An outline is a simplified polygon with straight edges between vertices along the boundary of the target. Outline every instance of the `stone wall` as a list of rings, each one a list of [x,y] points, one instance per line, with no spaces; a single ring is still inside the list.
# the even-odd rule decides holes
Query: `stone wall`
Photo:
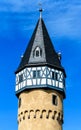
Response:
[[[36,130],[62,130],[63,116],[63,110],[62,103],[63,99],[62,95],[57,92],[58,91],[50,90],[38,89],[34,89],[34,90],[22,92],[19,96],[19,99],[21,99],[21,103],[18,110],[18,130],[33,130],[31,129]],[[53,96],[53,95],[57,96],[57,105],[54,105],[52,100]]]

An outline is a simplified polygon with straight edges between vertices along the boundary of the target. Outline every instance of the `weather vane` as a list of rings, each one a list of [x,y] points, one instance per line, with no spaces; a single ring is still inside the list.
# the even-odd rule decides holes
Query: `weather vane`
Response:
[[[39,3],[39,6],[40,18],[42,18],[42,14],[43,8],[42,10],[42,5],[43,4]]]

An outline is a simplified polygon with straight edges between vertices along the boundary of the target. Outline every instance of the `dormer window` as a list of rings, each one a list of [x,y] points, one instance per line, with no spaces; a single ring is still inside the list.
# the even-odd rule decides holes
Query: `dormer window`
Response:
[[[41,57],[42,55],[42,49],[41,48],[37,46],[34,51],[33,54],[34,57]]]
[[[39,50],[36,50],[36,57],[39,57]]]

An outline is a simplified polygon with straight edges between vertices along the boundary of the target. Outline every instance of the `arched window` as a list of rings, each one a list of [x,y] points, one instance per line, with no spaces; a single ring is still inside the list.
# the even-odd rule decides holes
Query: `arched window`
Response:
[[[41,48],[37,46],[34,51],[33,54],[34,57],[41,57],[42,55],[42,49]]]

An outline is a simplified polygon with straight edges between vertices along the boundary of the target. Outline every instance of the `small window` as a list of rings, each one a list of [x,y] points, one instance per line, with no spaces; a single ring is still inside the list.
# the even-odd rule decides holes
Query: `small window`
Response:
[[[21,103],[21,98],[19,98],[19,104],[18,105],[20,109]]]
[[[33,78],[36,78],[36,71],[33,71]]]
[[[57,97],[56,95],[52,95],[52,101],[53,105],[57,105],[58,104]]]
[[[58,80],[58,73],[52,72],[52,79]]]
[[[36,50],[36,57],[39,57],[39,50]]]
[[[40,78],[40,70],[36,70],[38,71],[33,71],[33,78]]]
[[[23,74],[19,75],[19,82],[22,82],[23,80]]]
[[[58,80],[58,75],[59,74],[55,73],[55,80]]]
[[[36,47],[33,53],[33,57],[38,57],[42,56],[42,49],[40,47]]]
[[[37,70],[37,77],[40,78],[40,70]]]
[[[54,72],[52,72],[52,79],[54,79]]]

